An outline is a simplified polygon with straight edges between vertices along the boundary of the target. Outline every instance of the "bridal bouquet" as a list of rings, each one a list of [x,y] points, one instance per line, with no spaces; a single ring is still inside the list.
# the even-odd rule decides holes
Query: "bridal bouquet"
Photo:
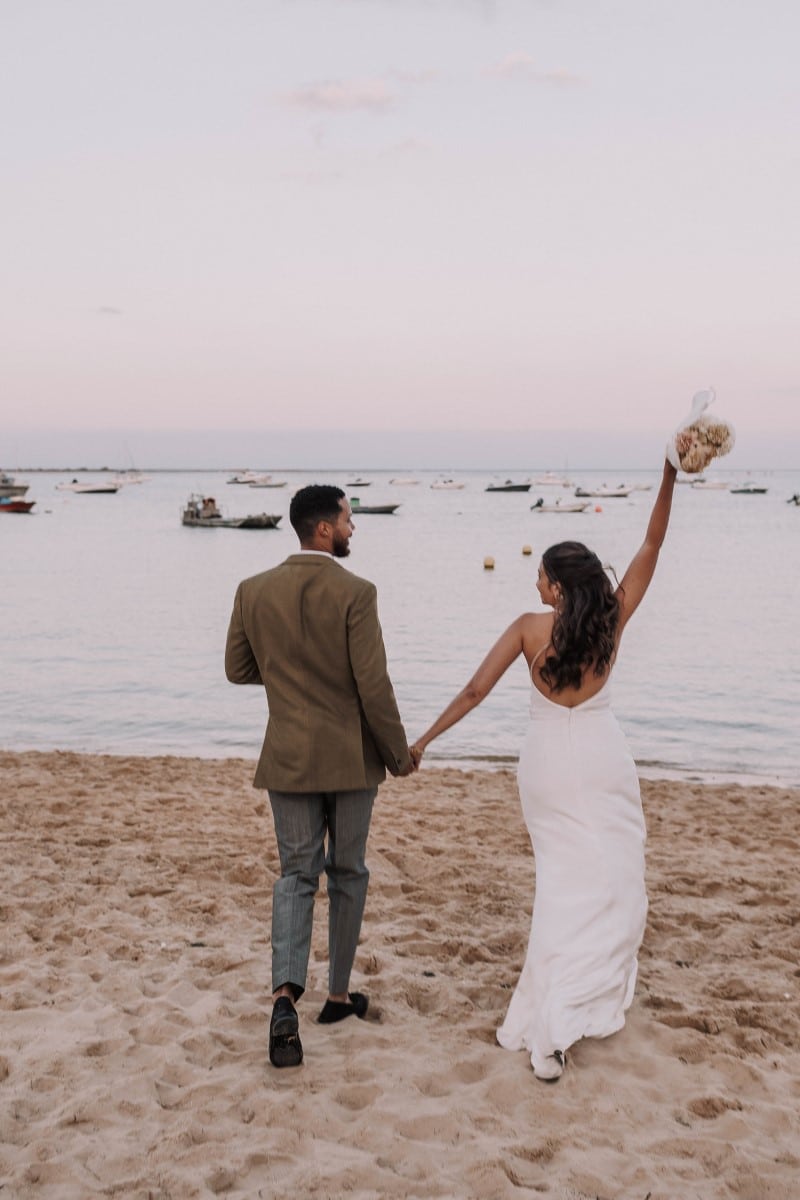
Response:
[[[734,446],[735,434],[730,422],[705,416],[705,411],[716,398],[713,388],[695,394],[690,414],[675,431],[667,445],[667,458],[674,467],[691,474],[699,473],[714,459],[728,454]]]

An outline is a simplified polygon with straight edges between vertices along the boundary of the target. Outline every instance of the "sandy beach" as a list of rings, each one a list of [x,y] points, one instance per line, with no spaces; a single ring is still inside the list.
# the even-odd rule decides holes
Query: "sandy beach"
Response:
[[[370,841],[371,885],[353,986],[370,994],[369,1019],[327,1028],[314,1024],[326,986],[326,899],[319,897],[309,989],[300,1005],[306,1061],[299,1070],[275,1072],[266,1061],[270,998],[269,923],[277,857],[267,796],[252,790],[251,761],[0,753],[3,780],[0,972],[0,1191],[4,1197],[133,1197],[142,1200],[194,1197],[548,1197],[552,1200],[795,1199],[800,1193],[800,912],[798,790],[644,781],[650,910],[636,998],[624,1031],[605,1041],[578,1043],[558,1085],[536,1082],[526,1054],[500,1050],[494,1038],[523,959],[532,904],[533,861],[512,774],[429,770],[381,788]]]

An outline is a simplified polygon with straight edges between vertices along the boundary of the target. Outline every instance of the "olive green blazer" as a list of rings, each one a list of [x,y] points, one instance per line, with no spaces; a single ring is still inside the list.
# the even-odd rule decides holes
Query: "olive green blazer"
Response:
[[[225,667],[228,680],[238,684],[264,684],[270,716],[254,782],[256,787],[288,792],[357,790],[378,786],[388,771],[396,776],[410,763],[409,750],[388,672],[374,584],[353,575],[337,561],[323,554],[294,554],[277,567],[243,581],[237,589],[227,637]]]

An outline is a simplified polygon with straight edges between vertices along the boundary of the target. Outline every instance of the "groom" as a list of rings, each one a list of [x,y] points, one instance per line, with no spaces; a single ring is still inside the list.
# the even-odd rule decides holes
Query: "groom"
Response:
[[[274,1067],[299,1066],[303,1057],[296,1002],[305,990],[315,895],[321,870],[326,871],[329,903],[329,995],[318,1019],[323,1025],[367,1013],[367,996],[347,991],[360,930],[369,876],[364,856],[374,798],[387,773],[407,776],[414,768],[387,669],[374,585],[345,570],[336,560],[347,557],[354,527],[350,505],[341,488],[314,484],[298,491],[290,503],[290,521],[300,541],[300,550],[277,567],[243,581],[237,589],[227,637],[225,668],[230,683],[265,685],[270,718],[253,784],[269,791],[282,873],[273,890],[272,941],[273,1011],[270,1026],[269,1055]]]

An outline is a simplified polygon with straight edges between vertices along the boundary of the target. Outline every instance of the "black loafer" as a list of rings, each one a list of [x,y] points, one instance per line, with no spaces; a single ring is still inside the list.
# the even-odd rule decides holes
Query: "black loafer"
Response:
[[[269,1056],[271,1064],[278,1068],[299,1066],[303,1059],[303,1050],[299,1035],[299,1021],[297,1013],[288,997],[281,996],[275,1002],[270,1023],[269,1044]]]
[[[368,998],[360,993],[348,993],[349,1003],[338,1002],[327,1000],[318,1017],[318,1023],[325,1024],[336,1023],[354,1014],[359,1019],[364,1019],[368,1006]]]

